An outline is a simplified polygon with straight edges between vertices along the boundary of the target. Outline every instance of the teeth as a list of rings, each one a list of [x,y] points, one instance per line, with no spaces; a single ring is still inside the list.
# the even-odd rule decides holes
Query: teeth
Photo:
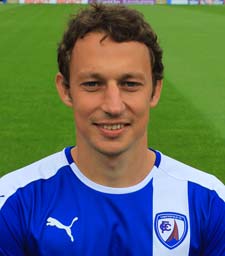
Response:
[[[124,126],[124,124],[115,124],[111,125],[103,125],[103,128],[109,130],[115,130],[122,129]]]

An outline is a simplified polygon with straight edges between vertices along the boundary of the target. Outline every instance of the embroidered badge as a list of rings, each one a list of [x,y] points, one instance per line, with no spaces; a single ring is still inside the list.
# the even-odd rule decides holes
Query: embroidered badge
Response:
[[[186,216],[182,214],[173,212],[163,212],[156,214],[154,226],[155,226],[155,231],[158,238],[163,245],[170,249],[173,249],[180,245],[186,237],[188,229],[188,225]]]

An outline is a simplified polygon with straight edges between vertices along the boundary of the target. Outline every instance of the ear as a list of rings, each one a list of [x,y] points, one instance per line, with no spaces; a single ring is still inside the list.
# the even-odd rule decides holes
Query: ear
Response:
[[[154,94],[152,96],[150,100],[150,107],[153,108],[157,105],[160,98],[161,93],[163,84],[163,80],[157,80],[157,83],[154,90]]]
[[[70,90],[64,83],[64,78],[63,76],[59,71],[56,76],[56,80],[55,78],[56,83],[56,87],[59,95],[63,103],[67,106],[72,107],[72,99],[70,95]]]

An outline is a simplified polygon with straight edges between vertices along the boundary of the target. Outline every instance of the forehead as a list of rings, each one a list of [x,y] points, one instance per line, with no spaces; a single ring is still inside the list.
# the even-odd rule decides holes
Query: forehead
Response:
[[[150,60],[150,56],[148,47],[144,44],[136,41],[120,42],[116,42],[107,36],[103,33],[97,32],[91,32],[83,38],[77,40],[73,49],[71,59],[71,65],[79,66],[84,64],[87,65],[93,65],[94,61],[96,68],[101,62],[101,65],[109,65],[113,64],[121,65],[126,63],[128,65],[134,65],[137,69],[139,65],[141,69],[143,65],[151,66]]]

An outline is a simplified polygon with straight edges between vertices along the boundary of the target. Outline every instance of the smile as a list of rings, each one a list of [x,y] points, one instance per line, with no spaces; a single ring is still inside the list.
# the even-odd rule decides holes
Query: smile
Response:
[[[104,124],[99,126],[102,128],[108,130],[119,130],[123,128],[124,128],[125,125],[123,124]]]

